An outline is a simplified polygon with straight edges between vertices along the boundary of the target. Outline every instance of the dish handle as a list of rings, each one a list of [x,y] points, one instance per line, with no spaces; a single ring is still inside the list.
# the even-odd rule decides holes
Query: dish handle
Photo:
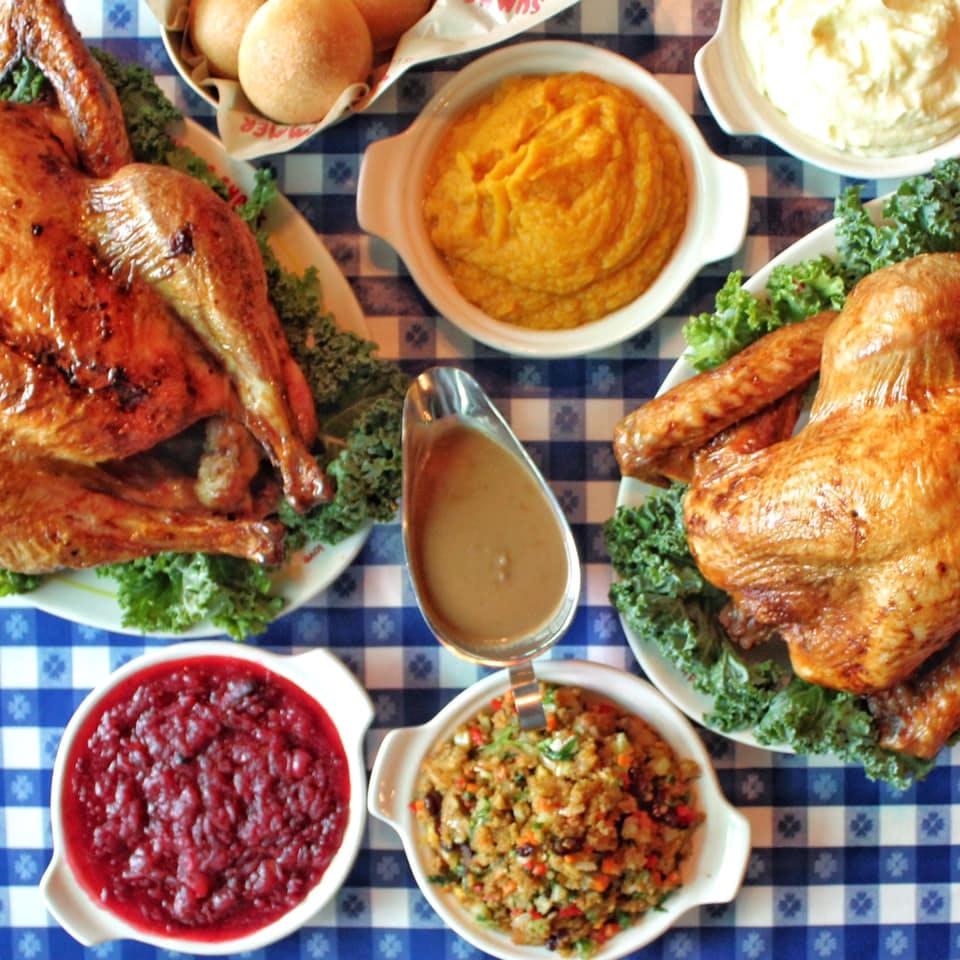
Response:
[[[709,162],[704,165],[706,202],[709,213],[705,219],[706,231],[701,250],[704,262],[708,263],[731,257],[740,250],[747,232],[750,210],[750,187],[746,170],[741,166],[711,154]]]
[[[404,205],[401,201],[404,187],[403,178],[407,168],[407,156],[414,148],[417,142],[410,129],[400,134],[376,141],[368,145],[362,158],[357,187],[357,215],[359,226],[366,232],[389,241],[394,247],[404,235],[406,229],[403,223]]]
[[[389,731],[385,736],[376,755],[370,776],[368,795],[368,810],[373,815],[398,829],[410,801],[410,789],[403,789],[403,782],[410,780],[409,757],[416,755],[412,745],[420,732],[418,728],[400,728]]]
[[[297,665],[297,673],[303,677],[313,676],[320,678],[320,682],[337,694],[331,701],[317,696],[317,701],[331,713],[336,724],[343,727],[342,733],[350,741],[362,742],[363,736],[373,720],[375,711],[369,695],[358,680],[342,660],[323,648],[315,648],[296,655],[293,659]]]
[[[739,811],[724,801],[724,819],[722,828],[711,832],[711,838],[704,849],[697,887],[697,900],[702,904],[726,903],[734,899],[741,887],[749,861],[751,850],[751,826],[746,817]]]
[[[757,124],[745,103],[746,99],[737,81],[739,67],[734,61],[737,52],[730,50],[727,41],[727,24],[722,22],[714,35],[696,54],[694,60],[694,71],[702,94],[711,112],[723,130],[732,135],[746,135],[755,134]],[[727,3],[723,7],[726,14]]]
[[[83,892],[62,855],[56,851],[50,864],[41,879],[39,888],[47,909],[58,923],[75,939],[84,946],[90,947],[123,936],[122,931],[118,930],[112,916],[92,903],[89,897]]]

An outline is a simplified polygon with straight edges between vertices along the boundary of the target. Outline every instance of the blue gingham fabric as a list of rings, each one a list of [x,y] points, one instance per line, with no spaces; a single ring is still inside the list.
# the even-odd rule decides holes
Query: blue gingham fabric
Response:
[[[606,595],[610,576],[600,528],[612,512],[619,479],[610,444],[615,422],[654,392],[681,350],[680,322],[708,306],[729,269],[753,270],[832,215],[833,198],[849,181],[802,164],[759,138],[731,138],[721,132],[697,92],[692,58],[718,22],[719,0],[584,0],[536,30],[536,36],[582,40],[618,50],[656,74],[691,112],[714,150],[748,168],[753,197],[748,240],[737,259],[708,266],[664,320],[625,344],[589,357],[544,362],[508,357],[470,341],[434,314],[390,249],[360,233],[355,214],[356,177],[366,144],[405,128],[444,80],[473,57],[439,61],[411,71],[371,109],[325,132],[289,154],[268,158],[282,189],[325,240],[362,304],[381,353],[414,374],[439,360],[459,362],[480,380],[538,461],[571,521],[585,567],[582,602],[572,628],[551,655],[584,657],[638,670]],[[751,821],[754,847],[744,886],[734,903],[695,910],[637,957],[659,960],[824,960],[843,957],[924,960],[960,957],[960,754],[948,750],[926,781],[903,794],[867,780],[860,770],[825,758],[804,759],[748,748],[703,732],[726,794]],[[51,767],[63,727],[84,694],[109,671],[163,640],[105,633],[23,607],[0,609],[0,960],[164,960],[181,955],[126,941],[84,949],[59,928],[45,910],[36,886],[52,852],[49,811]],[[425,721],[481,673],[439,647],[422,622],[405,572],[399,524],[377,526],[356,562],[308,605],[276,622],[258,643],[283,652],[327,645],[362,679],[377,712],[366,746],[369,762],[386,730]],[[372,819],[355,867],[334,903],[297,934],[253,955],[268,960],[472,958],[480,953],[443,926],[416,888],[396,836]],[[129,0],[70,0],[69,6],[84,36],[118,56],[147,65],[182,111],[214,130],[212,112],[177,78],[161,44],[158,25],[145,5]],[[887,191],[893,184],[866,183],[865,197]]]

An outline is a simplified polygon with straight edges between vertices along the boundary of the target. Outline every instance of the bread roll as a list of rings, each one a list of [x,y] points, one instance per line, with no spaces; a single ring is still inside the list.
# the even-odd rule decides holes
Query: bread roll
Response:
[[[366,21],[371,33],[374,50],[378,52],[391,49],[396,45],[401,35],[422,17],[432,6],[433,0],[353,0]]]
[[[256,109],[277,122],[293,124],[314,122],[323,118],[343,91],[352,84],[367,81],[372,65],[372,43],[369,29],[352,0],[266,0],[251,18],[243,35],[239,52],[239,82],[244,92]]]
[[[238,53],[242,35],[254,12],[263,4],[264,0],[191,0],[189,7],[188,31],[194,48],[206,58],[212,75],[234,80],[238,79]]]

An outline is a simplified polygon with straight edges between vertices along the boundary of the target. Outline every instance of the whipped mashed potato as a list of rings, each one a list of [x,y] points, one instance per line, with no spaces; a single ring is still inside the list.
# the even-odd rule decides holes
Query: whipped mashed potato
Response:
[[[760,91],[800,130],[823,143],[861,155],[892,156],[925,150],[960,132],[960,0],[740,0],[740,39]]]

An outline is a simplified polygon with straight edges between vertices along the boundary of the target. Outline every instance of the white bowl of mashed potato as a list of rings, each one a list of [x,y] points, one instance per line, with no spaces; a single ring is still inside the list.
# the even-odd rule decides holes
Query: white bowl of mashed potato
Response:
[[[724,0],[717,30],[695,57],[695,72],[705,99],[723,130],[734,135],[760,135],[800,159],[843,175],[872,179],[908,176],[928,171],[936,160],[960,154],[960,0],[902,0],[896,4],[865,0]]]
[[[480,342],[511,354],[544,357],[576,356],[600,350],[632,337],[666,313],[705,264],[732,256],[743,243],[749,208],[749,187],[744,169],[711,153],[687,111],[652,75],[625,57],[587,43],[536,41],[503,48],[474,60],[440,90],[406,131],[368,146],[359,177],[358,220],[363,229],[390,242],[437,313]]]
[[[644,679],[608,665],[578,660],[538,660],[535,671],[544,691],[547,729],[520,730],[510,698],[507,671],[494,672],[462,692],[426,724],[389,731],[377,752],[368,789],[368,811],[398,832],[420,890],[445,924],[483,953],[508,960],[538,960],[569,955],[611,960],[629,955],[654,941],[696,905],[731,902],[740,889],[750,854],[750,822],[725,799],[703,743],[693,726]]]

